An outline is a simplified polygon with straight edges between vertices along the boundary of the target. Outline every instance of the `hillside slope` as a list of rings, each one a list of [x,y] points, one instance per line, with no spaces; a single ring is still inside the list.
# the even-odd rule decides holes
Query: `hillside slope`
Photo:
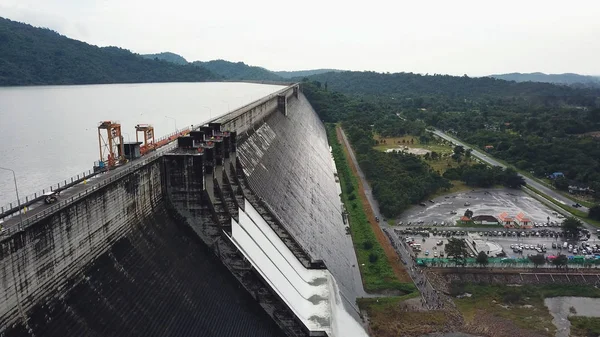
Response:
[[[225,79],[232,80],[256,80],[260,81],[264,80],[269,81],[283,81],[284,79],[271,71],[261,67],[248,65],[242,62],[233,62],[222,60],[214,60],[206,62],[196,61],[191,64],[203,67]]]
[[[575,104],[592,105],[600,95],[600,89],[579,89],[546,83],[540,83],[528,82],[518,83],[486,77],[480,78],[474,78],[463,76],[437,75],[424,75],[409,73],[401,73],[387,74],[372,72],[333,72],[310,76],[309,79],[328,85],[329,89],[336,90],[350,94],[375,95],[383,95],[401,97],[425,96],[432,97],[444,97],[456,100],[471,99],[489,99],[493,97],[517,98],[534,97],[540,97],[567,98]]]
[[[581,75],[572,73],[558,74],[548,74],[538,72],[534,73],[518,73],[498,74],[490,75],[489,77],[510,81],[521,82],[541,82],[570,85],[586,85],[600,87],[600,77]]]
[[[343,70],[329,69],[314,69],[310,70],[290,71],[274,71],[274,73],[284,78],[289,78],[289,79],[298,77],[302,77],[316,75],[331,72],[340,72]]]
[[[11,85],[79,84],[116,83],[159,82],[191,82],[211,80],[217,79],[211,72],[202,67],[197,67],[189,65],[184,66],[166,62],[146,59],[127,50],[116,47],[106,47],[102,48],[68,38],[48,29],[40,28],[6,19],[0,17],[0,85],[6,86]]]
[[[169,52],[161,52],[163,53],[150,54],[146,54],[140,55],[143,57],[147,59],[157,59],[177,64],[181,65],[185,65],[189,62],[183,57],[177,54]]]

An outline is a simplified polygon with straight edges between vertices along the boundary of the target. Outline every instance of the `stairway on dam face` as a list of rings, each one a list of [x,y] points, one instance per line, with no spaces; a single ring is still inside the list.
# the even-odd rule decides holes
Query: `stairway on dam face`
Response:
[[[121,239],[83,271],[81,277],[73,281],[70,290],[63,296],[54,298],[35,307],[30,314],[26,327],[22,324],[11,327],[0,335],[4,337],[29,336],[67,337],[72,336],[161,336],[284,337],[283,333],[248,292],[240,288],[238,283],[211,252],[197,240],[187,227],[176,223],[167,213],[163,206],[152,216],[140,222],[132,232]]]
[[[241,284],[289,337],[302,337],[307,336],[307,331],[281,299],[277,296],[223,232],[230,231],[232,215],[238,212],[231,209],[235,205],[236,199],[232,189],[222,183],[228,179],[220,165],[203,170],[199,169],[197,165],[204,165],[202,160],[194,161],[183,159],[165,159],[165,177],[176,177],[167,181],[167,201],[169,209],[176,218],[190,226],[198,237],[208,245]],[[205,210],[199,215],[188,211],[191,205],[202,205],[202,207],[192,206],[192,208]],[[197,191],[201,181],[206,181],[205,191],[199,196]],[[168,155],[174,157],[190,155],[185,151],[180,151]],[[209,172],[204,174],[204,180],[197,176],[198,172]],[[218,233],[216,236],[210,233]]]

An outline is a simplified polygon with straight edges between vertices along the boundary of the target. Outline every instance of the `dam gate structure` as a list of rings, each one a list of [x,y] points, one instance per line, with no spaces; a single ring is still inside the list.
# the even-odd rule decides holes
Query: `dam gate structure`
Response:
[[[267,198],[272,188],[286,188],[279,184],[270,185],[254,174],[278,161],[276,157],[291,140],[281,134],[315,132],[318,150],[313,181],[291,183],[306,185],[312,192],[297,201],[289,200],[290,205],[307,202],[322,203],[319,199],[337,193],[326,141],[318,118],[312,109],[303,117],[307,103],[296,83],[267,97],[199,126],[159,151],[99,176],[87,186],[76,185],[66,198],[26,218],[22,229],[2,238],[0,244],[0,336],[138,336],[338,336],[331,308],[337,287],[334,277],[343,277],[335,271],[350,267],[350,260],[328,266],[335,256],[323,254],[307,244],[313,238],[307,238],[289,218],[296,216],[309,226],[298,212],[305,212],[308,205],[300,204],[302,208],[285,210]],[[320,207],[331,235],[337,235],[337,217],[343,222],[338,203]],[[351,285],[342,282],[339,287],[345,298],[353,298],[356,292]],[[285,167],[272,167],[271,174],[283,181],[289,178]],[[8,227],[22,224],[16,216],[5,222]],[[323,194],[316,193],[317,186],[333,190]],[[335,254],[344,255],[341,247]]]

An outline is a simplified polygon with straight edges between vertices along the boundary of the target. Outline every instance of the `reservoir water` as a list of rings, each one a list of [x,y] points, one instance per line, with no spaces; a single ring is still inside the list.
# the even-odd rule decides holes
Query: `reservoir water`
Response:
[[[103,120],[116,120],[120,122],[125,141],[135,141],[135,125],[147,123],[154,126],[157,138],[190,125],[201,123],[280,90],[283,86],[244,83],[151,83],[147,84],[124,84],[102,85],[20,87],[0,87],[0,166],[15,170],[21,200],[54,184],[91,169],[94,161],[99,160],[99,151],[97,129],[98,123]],[[9,171],[0,170],[0,208],[16,200],[12,175]]]

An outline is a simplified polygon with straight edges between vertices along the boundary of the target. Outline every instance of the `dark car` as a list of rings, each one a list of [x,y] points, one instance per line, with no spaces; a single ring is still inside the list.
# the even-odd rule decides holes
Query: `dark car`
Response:
[[[421,206],[424,206],[425,208],[426,204],[422,202],[418,204]]]

